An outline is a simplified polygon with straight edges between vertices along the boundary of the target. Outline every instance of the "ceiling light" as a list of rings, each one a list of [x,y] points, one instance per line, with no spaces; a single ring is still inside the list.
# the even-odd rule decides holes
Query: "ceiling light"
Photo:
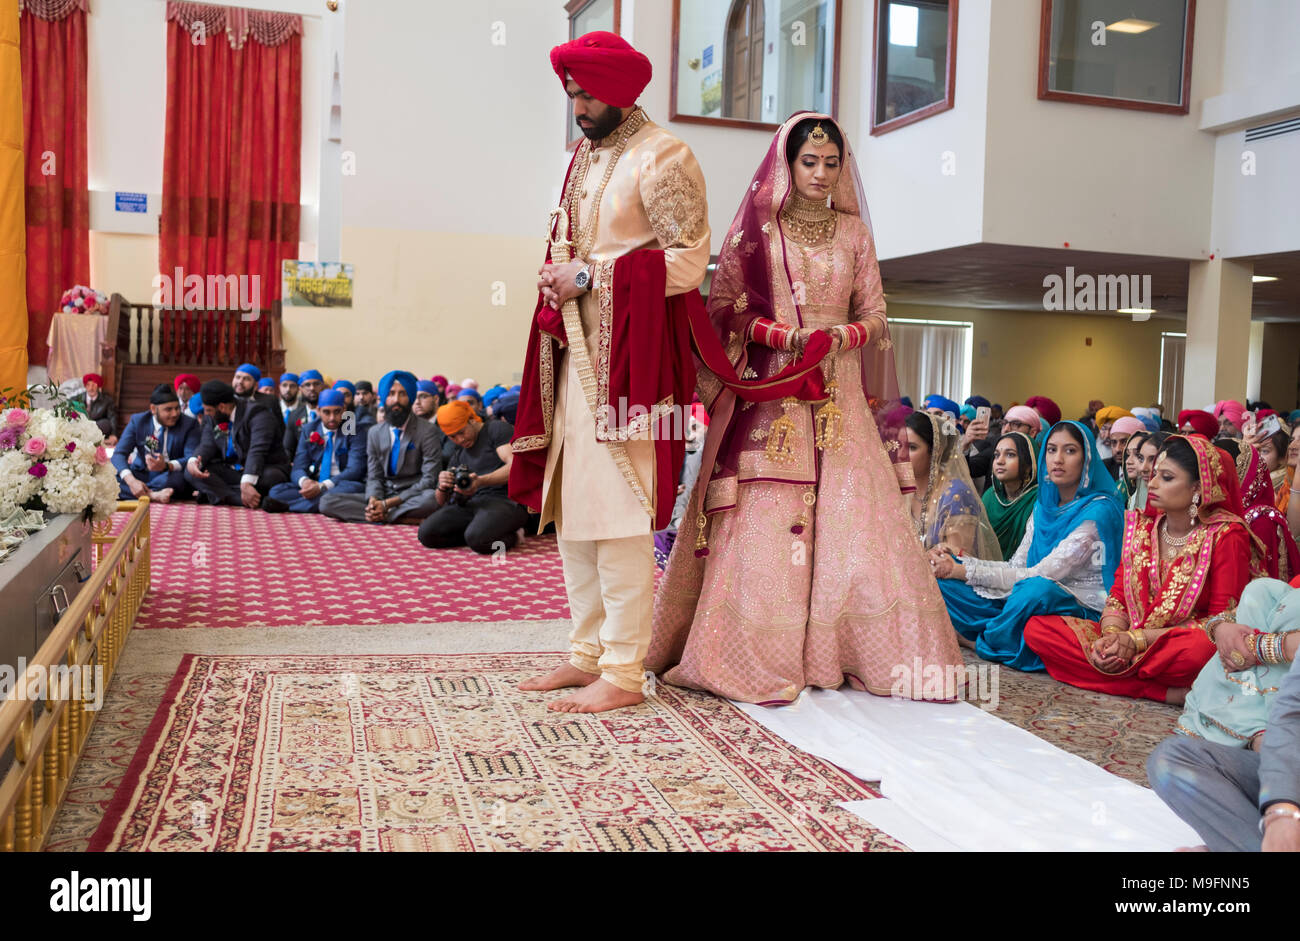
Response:
[[[1256,283],[1277,281],[1278,278],[1274,276],[1252,275],[1252,282]]]
[[[1139,34],[1147,31],[1159,25],[1159,22],[1144,20],[1132,17],[1116,22],[1107,26],[1107,30],[1111,30],[1122,33],[1133,34]]]
[[[1117,310],[1117,313],[1126,314],[1151,314],[1156,312],[1156,309],[1140,308],[1125,308]]]

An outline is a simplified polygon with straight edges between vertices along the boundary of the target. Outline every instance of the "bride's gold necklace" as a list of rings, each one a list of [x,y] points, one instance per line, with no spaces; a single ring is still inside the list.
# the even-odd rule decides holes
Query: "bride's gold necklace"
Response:
[[[781,213],[781,220],[788,237],[799,244],[810,246],[826,244],[833,239],[839,214],[824,202],[805,199],[796,193],[792,193]]]

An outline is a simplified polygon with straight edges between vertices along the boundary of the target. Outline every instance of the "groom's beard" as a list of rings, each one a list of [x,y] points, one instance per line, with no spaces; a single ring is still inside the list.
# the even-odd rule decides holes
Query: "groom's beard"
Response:
[[[586,137],[593,141],[598,141],[610,136],[623,121],[620,109],[610,107],[602,119],[597,120],[588,116],[588,120],[593,122],[586,126],[579,124],[579,128]]]
[[[393,427],[402,428],[411,414],[409,406],[394,405],[387,408],[385,414],[386,421]]]

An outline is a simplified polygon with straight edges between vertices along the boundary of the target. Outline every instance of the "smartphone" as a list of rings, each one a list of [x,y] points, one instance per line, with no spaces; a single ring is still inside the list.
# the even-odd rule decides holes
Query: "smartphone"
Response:
[[[1259,427],[1258,434],[1268,437],[1281,431],[1281,426],[1280,419],[1275,415],[1270,415],[1265,418],[1263,422]]]
[[[987,423],[989,421],[991,414],[991,408],[987,406],[981,406],[976,409],[975,421],[982,421]]]

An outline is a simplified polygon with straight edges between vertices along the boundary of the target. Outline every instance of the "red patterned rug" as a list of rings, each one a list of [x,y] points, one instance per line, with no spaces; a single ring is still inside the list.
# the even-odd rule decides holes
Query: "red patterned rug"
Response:
[[[516,682],[554,664],[557,654],[517,653],[420,656],[309,656],[185,657],[89,847],[93,850],[586,850],[590,851],[897,850],[902,846],[836,805],[842,801],[879,797],[878,793],[831,765],[795,749],[713,695],[660,686],[656,695],[638,707],[598,716],[549,713],[545,703],[560,694],[519,693]]]
[[[314,514],[272,514],[240,508],[171,504],[151,508],[152,586],[136,626],[150,628],[314,626],[554,619],[569,618],[561,565],[554,536],[529,537],[521,547],[482,557],[468,548],[429,550],[418,543],[416,527],[344,523]]]

